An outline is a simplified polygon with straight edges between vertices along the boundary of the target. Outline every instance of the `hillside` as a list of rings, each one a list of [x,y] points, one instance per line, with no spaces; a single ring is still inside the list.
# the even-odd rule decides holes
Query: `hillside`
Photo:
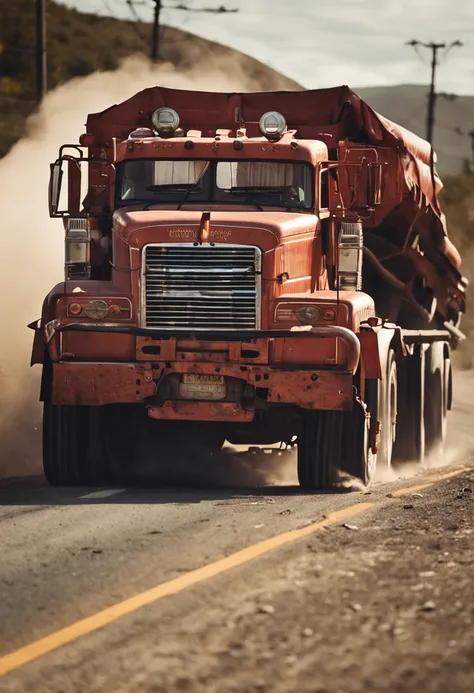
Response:
[[[122,21],[77,11],[47,0],[48,89],[51,89],[75,77],[84,76],[96,71],[115,70],[124,58],[133,54],[148,54],[151,37],[151,25],[132,21]],[[0,0],[0,157],[5,155],[14,142],[23,134],[25,117],[35,109],[35,3],[31,0]],[[183,70],[202,68],[203,72],[216,65],[228,65],[230,74],[233,68],[245,73],[247,85],[254,89],[300,89],[298,84],[252,58],[226,47],[170,27],[162,27],[160,38],[162,59]]]
[[[460,96],[453,100],[449,100],[440,95],[437,100],[436,123],[434,134],[434,147],[438,157],[438,170],[442,176],[457,174],[463,170],[465,160],[472,162],[472,146],[468,131],[474,128],[474,96]],[[392,87],[352,88],[378,112],[419,135],[426,137],[426,112],[428,87],[413,85],[402,85]]]

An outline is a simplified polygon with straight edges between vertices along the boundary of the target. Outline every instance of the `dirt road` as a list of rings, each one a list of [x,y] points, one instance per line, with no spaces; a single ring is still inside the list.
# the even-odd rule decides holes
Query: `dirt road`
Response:
[[[474,559],[474,474],[470,445],[472,439],[471,376],[463,375],[447,455],[436,467],[393,480],[378,481],[368,492],[349,487],[330,494],[303,494],[292,484],[294,461],[278,454],[229,458],[230,486],[222,486],[222,469],[214,487],[201,490],[119,488],[54,490],[35,480],[8,483],[0,489],[0,691],[83,693],[239,692],[351,693],[361,691],[471,693],[474,679],[474,589],[471,576]],[[279,481],[281,485],[254,486],[263,480]]]

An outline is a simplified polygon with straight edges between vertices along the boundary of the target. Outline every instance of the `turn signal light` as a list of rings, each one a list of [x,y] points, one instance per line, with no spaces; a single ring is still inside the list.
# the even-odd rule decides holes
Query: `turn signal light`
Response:
[[[322,316],[324,320],[329,321],[334,321],[336,318],[336,311],[333,309],[324,309],[323,314]]]
[[[374,328],[382,324],[378,317],[374,316],[370,316],[370,317],[360,323],[362,327],[363,326],[367,326],[366,325],[372,328]]]
[[[120,306],[115,304],[114,304],[109,307],[109,309],[108,314],[111,316],[119,316],[121,313],[122,312]]]
[[[76,303],[71,303],[69,306],[69,312],[70,314],[75,316],[79,315],[82,311],[82,307],[80,304]]]

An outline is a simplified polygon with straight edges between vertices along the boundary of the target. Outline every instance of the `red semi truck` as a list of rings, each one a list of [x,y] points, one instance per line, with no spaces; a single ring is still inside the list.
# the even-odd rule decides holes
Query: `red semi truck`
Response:
[[[65,277],[46,297],[35,331],[32,362],[42,364],[41,400],[44,404],[43,459],[46,478],[54,485],[97,483],[145,454],[165,463],[174,455],[192,454],[196,463],[225,444],[272,444],[279,441],[297,443],[299,484],[308,489],[331,488],[338,470],[370,483],[376,467],[406,460],[422,461],[426,452],[443,444],[452,396],[451,351],[463,336],[459,329],[467,282],[460,272],[460,256],[448,238],[437,195],[441,186],[431,146],[375,112],[347,87],[299,92],[229,93],[186,91],[153,87],[87,118],[87,131],[75,145],[63,144],[51,169],[49,193],[50,216],[63,218],[65,233]]]

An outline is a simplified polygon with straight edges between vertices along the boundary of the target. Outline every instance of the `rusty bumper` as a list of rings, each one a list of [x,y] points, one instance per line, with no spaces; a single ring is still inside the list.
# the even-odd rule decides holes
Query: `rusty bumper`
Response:
[[[321,340],[331,340],[336,343],[342,343],[344,352],[344,363],[339,363],[339,369],[348,372],[355,373],[360,360],[361,346],[358,338],[350,329],[339,326],[296,326],[290,329],[281,330],[190,332],[173,333],[127,325],[104,325],[70,322],[65,322],[57,319],[45,325],[46,342],[50,343],[56,333],[70,332],[83,333],[94,333],[94,335],[128,335],[132,337],[144,338],[151,342],[167,341],[171,343],[186,340],[192,340],[203,343],[218,342],[236,343],[240,342],[247,344],[253,341],[270,340],[276,342],[284,340],[307,340],[307,344],[315,344]],[[316,350],[309,361],[316,364],[318,355]],[[172,355],[168,354],[167,360],[173,359]]]
[[[149,413],[153,418],[228,421],[251,421],[255,414],[255,406],[249,404],[249,390],[258,406],[294,405],[309,409],[351,409],[353,375],[358,366],[360,355],[360,342],[354,333],[344,327],[305,327],[280,331],[196,333],[179,337],[131,326],[68,324],[54,325],[54,331],[93,332],[136,335],[138,345],[141,337],[163,345],[161,353],[154,358],[143,355],[134,362],[104,362],[53,358],[52,402],[58,404],[102,405],[124,403],[141,403],[149,406]],[[305,344],[314,364],[266,362],[263,356],[259,362],[253,364],[240,360],[232,362],[232,347],[229,354],[231,359],[215,362],[210,353],[210,359],[189,361],[182,353],[175,354],[176,340],[185,338],[208,343],[213,340],[247,344],[253,339],[260,343],[271,337],[276,344],[279,339],[297,352],[295,340],[308,340]],[[198,401],[161,396],[163,384],[169,376],[179,379],[185,373],[220,376],[240,382],[246,398],[228,396],[225,401]],[[318,345],[325,344],[321,340],[331,339],[342,342],[341,356],[342,362],[327,366],[318,363]]]
[[[177,363],[168,368],[153,364],[87,363],[53,363],[52,402],[58,404],[102,405],[124,403],[145,403],[153,409],[149,413],[156,418],[195,418],[201,420],[253,420],[254,411],[240,402],[165,401],[158,406],[153,402],[160,383],[168,375],[187,372],[205,375],[215,375],[216,369],[214,365],[205,363],[185,364]],[[267,404],[291,404],[310,409],[350,409],[352,405],[352,374],[327,371],[304,371],[282,370],[264,366],[248,366],[245,371],[238,365],[226,365],[219,368],[220,375],[245,381],[247,385],[265,390]]]

